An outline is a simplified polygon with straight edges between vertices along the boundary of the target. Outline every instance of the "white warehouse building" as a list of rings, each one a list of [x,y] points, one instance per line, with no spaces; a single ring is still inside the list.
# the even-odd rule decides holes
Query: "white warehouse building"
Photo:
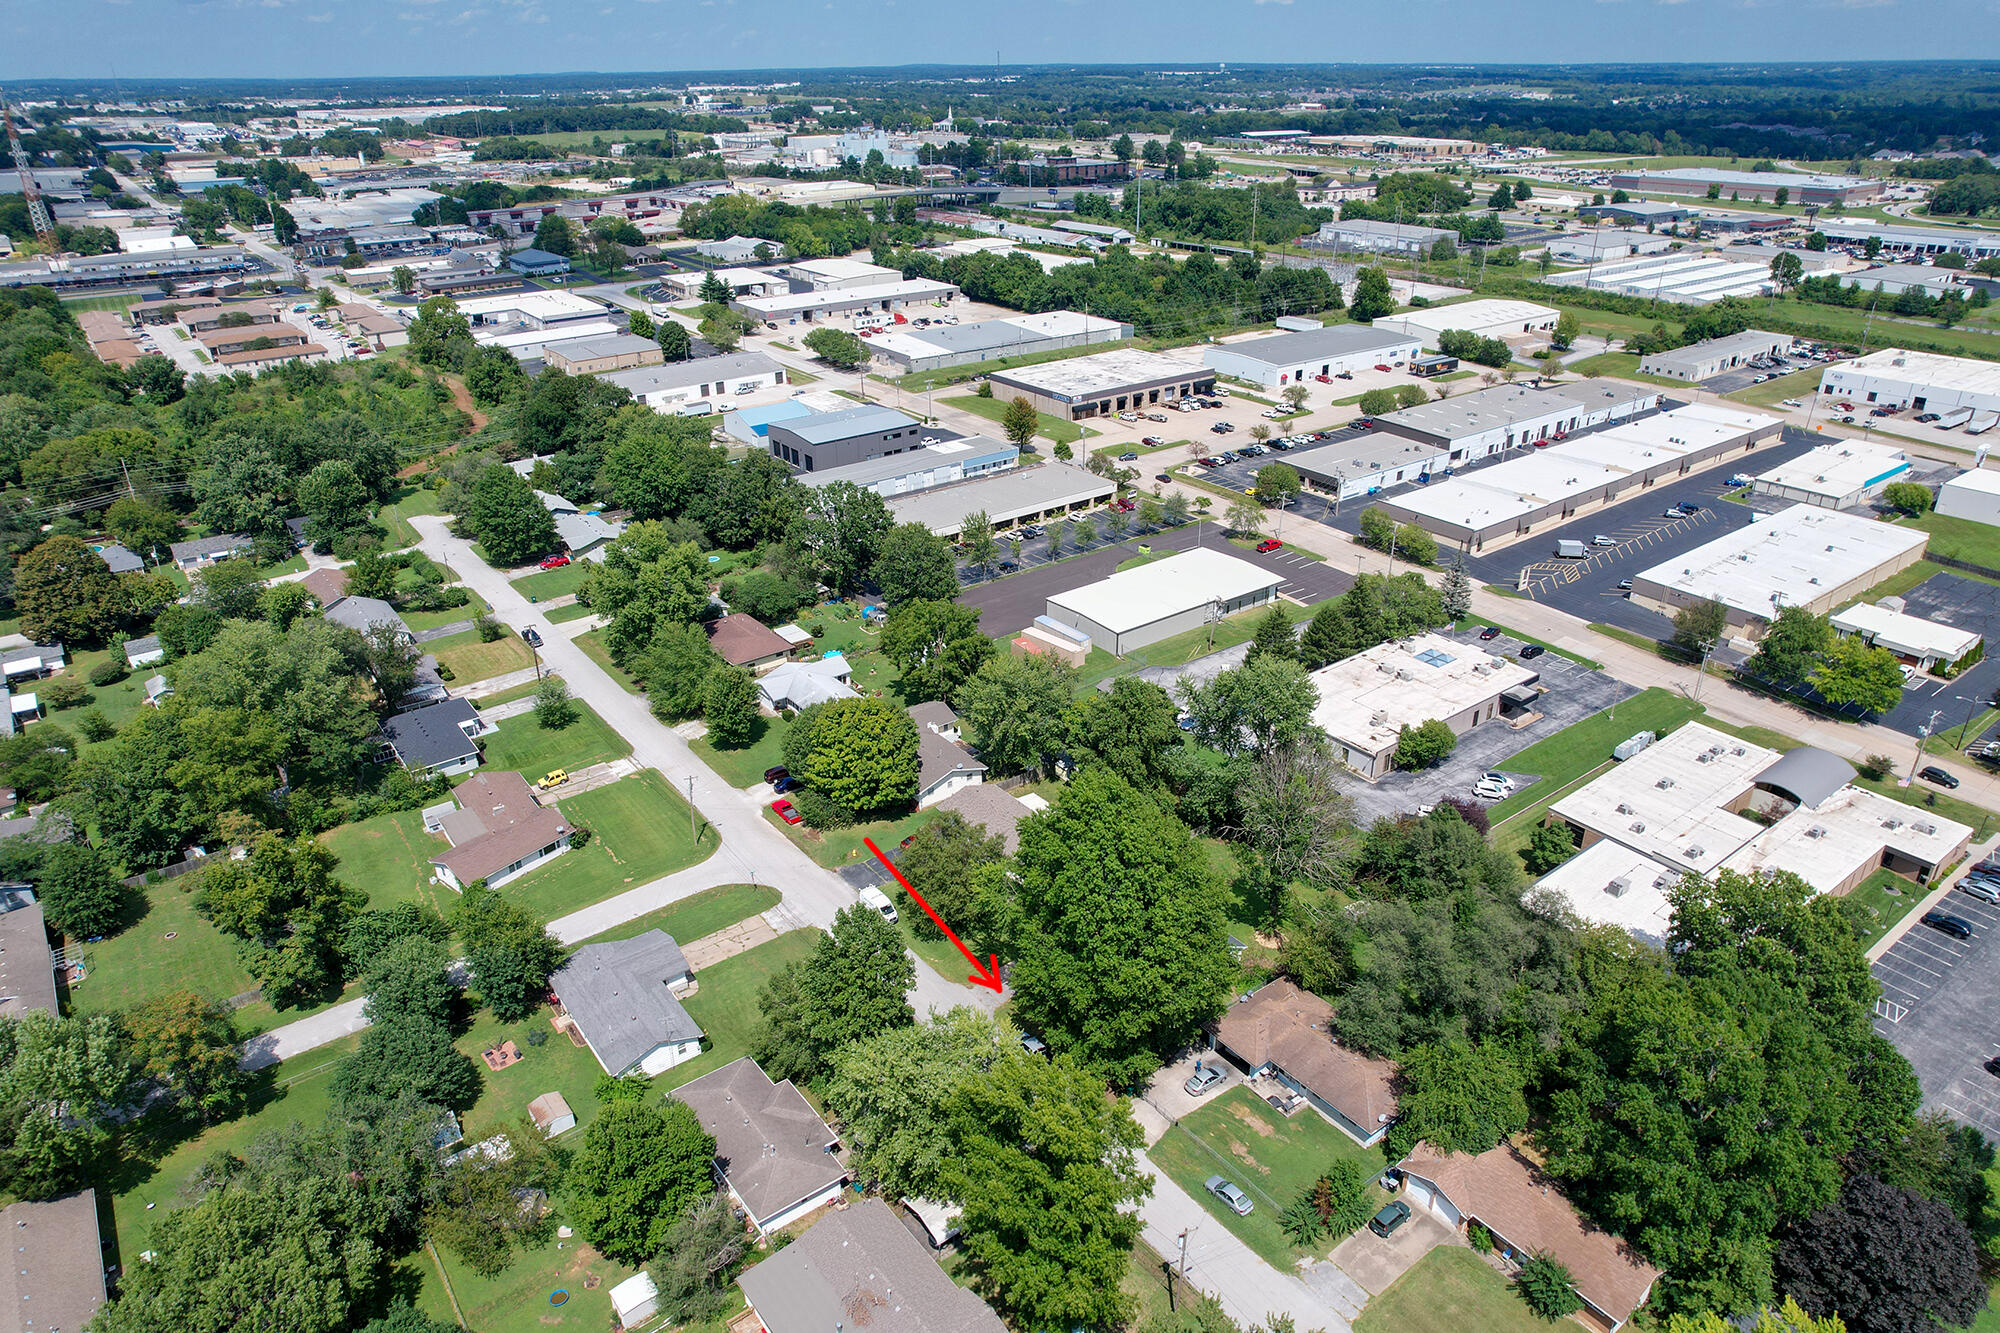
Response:
[[[1512,340],[1552,331],[1561,314],[1554,308],[1524,301],[1490,298],[1403,312],[1373,320],[1373,327],[1417,337],[1425,346],[1436,347],[1443,331],[1460,330],[1481,336]]]
[[[1639,373],[1692,382],[1700,382],[1756,360],[1772,356],[1788,348],[1794,339],[1788,334],[1775,334],[1752,329],[1724,337],[1702,341],[1689,346],[1653,353],[1641,358]]]
[[[1942,515],[2000,527],[2000,471],[1975,468],[1947,481],[1939,490],[1936,502],[1936,512]]]
[[[1860,403],[1904,404],[1909,410],[1946,413],[1963,407],[1981,411],[2000,411],[2000,363],[1890,348],[1845,362],[1830,365],[1823,371],[1820,386],[1821,395]]]
[[[1379,327],[1347,324],[1313,330],[1260,336],[1207,347],[1203,362],[1212,370],[1274,390],[1311,379],[1325,378],[1411,359],[1421,351],[1420,340],[1408,334]]]
[[[1093,642],[1119,656],[1234,613],[1275,602],[1284,575],[1215,549],[1200,547],[1106,577],[1094,583],[1047,598],[1046,616],[1089,635]]]
[[[1886,486],[1909,473],[1911,466],[1907,453],[1896,446],[1842,438],[1817,446],[1803,455],[1755,477],[1755,493],[1795,502],[1835,509],[1854,509],[1880,496]]]

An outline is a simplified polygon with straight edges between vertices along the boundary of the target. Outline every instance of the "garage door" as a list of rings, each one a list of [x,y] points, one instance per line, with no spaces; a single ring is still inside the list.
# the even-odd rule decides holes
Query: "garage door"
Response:
[[[1414,1205],[1424,1206],[1442,1217],[1455,1229],[1461,1221],[1460,1213],[1445,1197],[1438,1193],[1429,1185],[1415,1178],[1405,1176],[1405,1197]]]

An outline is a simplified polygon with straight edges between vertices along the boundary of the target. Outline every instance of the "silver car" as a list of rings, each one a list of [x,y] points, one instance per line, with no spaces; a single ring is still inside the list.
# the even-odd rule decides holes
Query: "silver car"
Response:
[[[1970,896],[1990,904],[2000,905],[2000,892],[1991,881],[1969,879],[1961,881],[1958,887],[1961,891]]]
[[[1225,1074],[1223,1070],[1213,1065],[1205,1065],[1194,1073],[1184,1084],[1184,1089],[1190,1096],[1199,1097],[1224,1082]]]
[[[1205,1183],[1206,1190],[1221,1200],[1239,1216],[1248,1216],[1254,1209],[1254,1203],[1245,1193],[1232,1183],[1219,1175],[1209,1177]]]

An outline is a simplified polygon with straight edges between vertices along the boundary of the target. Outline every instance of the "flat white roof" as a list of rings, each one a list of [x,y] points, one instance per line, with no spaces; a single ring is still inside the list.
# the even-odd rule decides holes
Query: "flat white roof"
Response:
[[[1284,576],[1214,548],[1199,547],[1115,574],[1084,587],[1048,597],[1048,602],[1116,633],[1126,633],[1167,617],[1217,602],[1229,602],[1284,583]]]
[[[1213,372],[1201,366],[1135,348],[1122,348],[1097,354],[1009,370],[991,377],[1069,401],[1085,400],[1133,386],[1171,379],[1213,379]]]
[[[458,310],[470,318],[516,311],[531,318],[545,319],[610,313],[610,307],[572,292],[536,290],[473,298],[457,302]]]
[[[1807,603],[1927,544],[1927,533],[1807,504],[1795,504],[1762,522],[1755,522],[1684,554],[1645,570],[1636,577],[1696,597],[1706,598],[1754,616],[1771,620],[1780,606]]]
[[[747,312],[764,315],[796,313],[836,306],[868,305],[879,301],[898,300],[917,300],[954,293],[959,289],[951,283],[921,279],[913,279],[862,287],[820,290],[760,297],[754,296],[738,297],[735,303]]]
[[[1554,318],[1560,313],[1553,308],[1529,302],[1494,298],[1485,298],[1449,305],[1407,310],[1375,321],[1376,327],[1421,329],[1435,333],[1455,329],[1482,333],[1489,329],[1511,326],[1519,334],[1521,325],[1540,323]]]
[[[896,270],[849,258],[834,257],[793,262],[786,266],[788,271],[801,276],[833,281],[880,275],[895,274]]]
[[[1860,603],[1832,615],[1831,620],[1835,630],[1862,635],[1877,645],[1909,656],[1938,656],[1954,662],[1980,642],[1983,636],[1979,633],[1896,611],[1877,604]]]
[[[1591,829],[1678,870],[1709,874],[1761,831],[1762,826],[1724,808],[1750,788],[1756,776],[1780,758],[1777,751],[1743,742],[1699,723],[1689,723],[1552,805],[1551,812],[1581,827]]]
[[[1337,742],[1374,756],[1396,743],[1402,726],[1415,727],[1432,718],[1446,719],[1498,697],[1502,692],[1537,679],[1537,671],[1436,634],[1421,634],[1379,645],[1310,674],[1319,696],[1312,720]]]
[[[1796,808],[1725,860],[1725,868],[1747,873],[1769,870],[1790,870],[1820,892],[1831,892],[1880,860],[1885,847],[1934,867],[1940,865],[1973,831],[1967,826],[1864,789],[1846,786],[1815,809]]]
[[[1943,489],[1957,489],[1981,494],[2000,495],[2000,470],[1975,468],[1962,473],[1946,482]]]
[[[1531,430],[1544,423],[1553,423],[1573,412],[1588,414],[1607,408],[1635,409],[1636,405],[1657,400],[1659,391],[1606,383],[1588,384],[1575,383],[1533,390],[1524,386],[1498,386],[1417,405],[1384,415],[1380,420],[1392,428],[1400,426],[1448,440],[1458,440],[1498,429],[1521,427]]]
[[[623,331],[609,320],[590,322],[536,329],[520,330],[508,334],[485,337],[475,336],[475,340],[483,345],[498,346],[513,351],[559,343],[615,336]]]
[[[1902,448],[1871,442],[1838,439],[1814,447],[1805,454],[1756,476],[1759,483],[1833,497],[1845,496],[1910,469],[1908,455]]]
[[[1864,375],[1973,393],[2000,394],[2000,363],[1890,348],[1826,368],[1823,379],[1848,375]]]
[[[1618,927],[1655,946],[1664,946],[1673,918],[1666,891],[1680,881],[1681,875],[1649,857],[1607,837],[1591,845],[1543,877],[1534,888],[1558,893],[1576,917],[1588,923]]]
[[[1688,346],[1652,354],[1644,359],[1651,365],[1683,366],[1691,368],[1703,366],[1718,357],[1754,355],[1770,351],[1773,347],[1790,345],[1793,336],[1750,329],[1736,334],[1704,341]]]

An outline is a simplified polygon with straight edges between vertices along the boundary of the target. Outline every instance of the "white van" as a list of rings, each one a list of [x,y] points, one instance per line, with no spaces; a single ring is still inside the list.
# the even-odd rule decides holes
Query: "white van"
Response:
[[[888,897],[878,888],[871,886],[860,890],[858,895],[860,903],[875,910],[888,922],[895,923],[899,919],[897,909]]]

